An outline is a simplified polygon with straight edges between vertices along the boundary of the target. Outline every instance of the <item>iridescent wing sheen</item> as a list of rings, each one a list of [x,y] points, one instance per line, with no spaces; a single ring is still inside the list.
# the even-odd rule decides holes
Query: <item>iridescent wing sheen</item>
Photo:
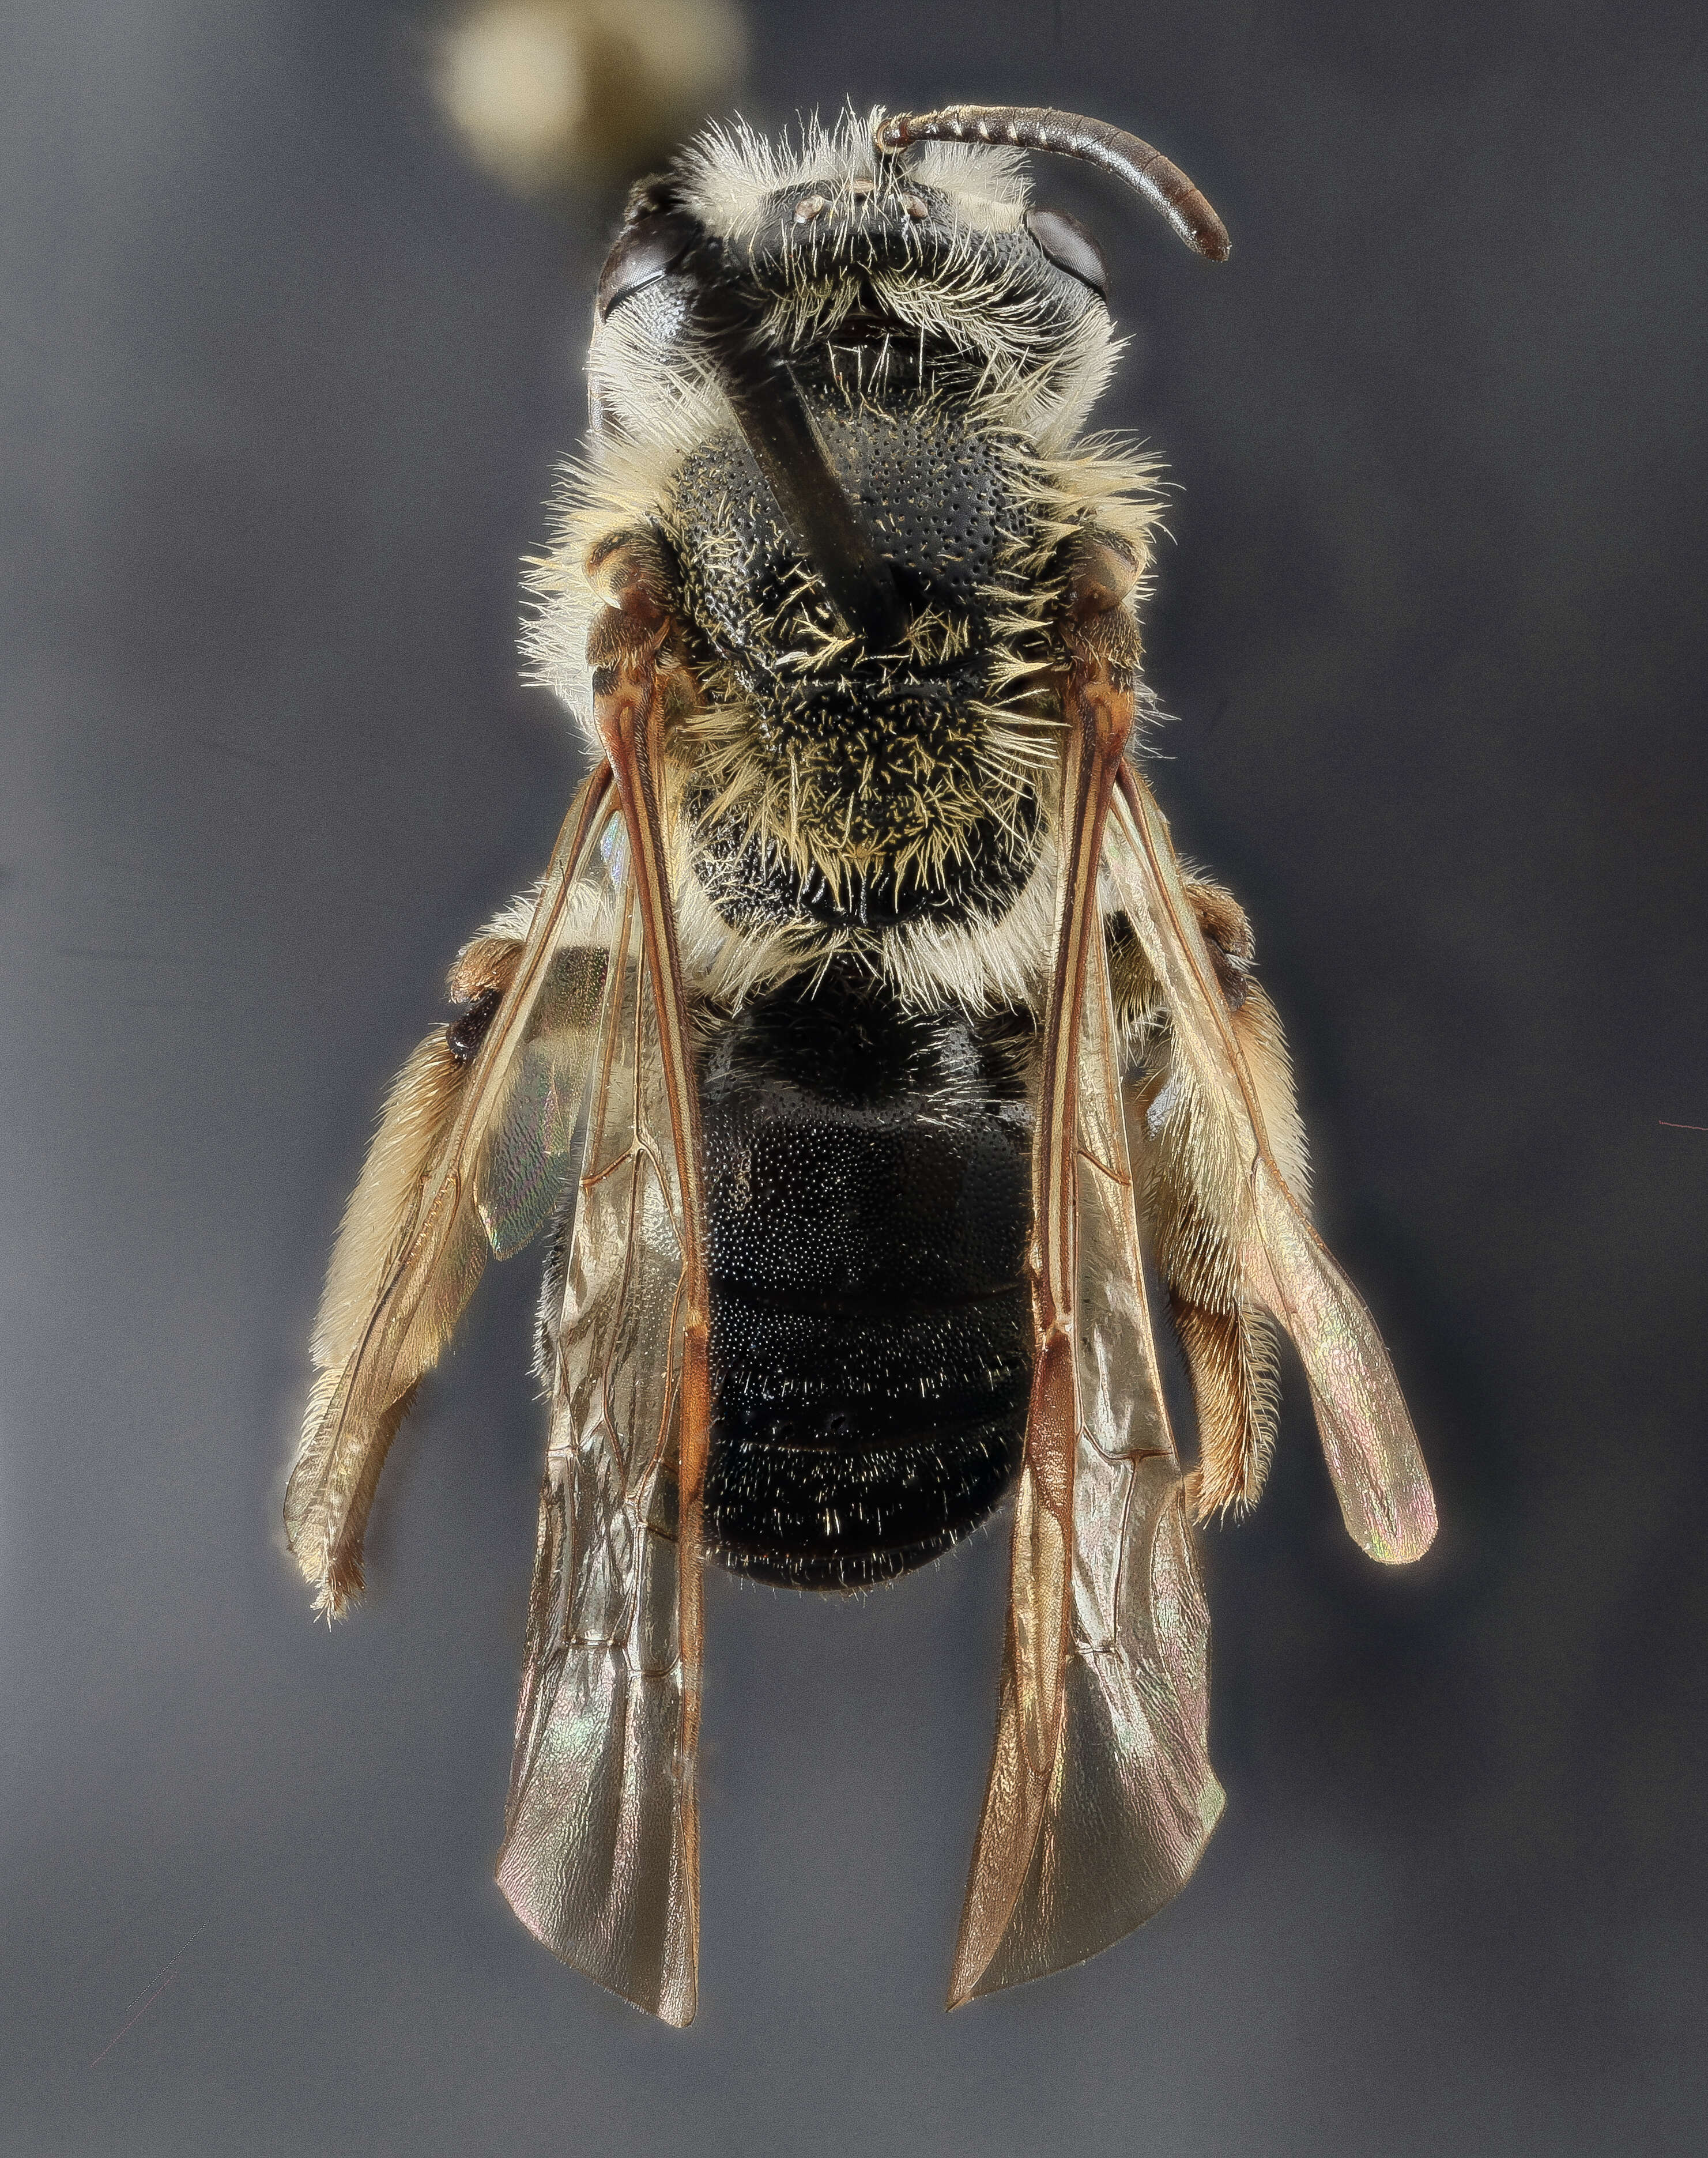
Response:
[[[465,1066],[456,1064],[441,1028],[421,1045],[396,1084],[339,1235],[316,1329],[313,1355],[320,1370],[286,1496],[285,1521],[289,1544],[327,1612],[336,1613],[362,1590],[362,1537],[385,1455],[421,1376],[436,1362],[490,1256],[519,1250],[549,1216],[565,1181],[582,1079],[592,1053],[613,916],[621,840],[610,769],[603,766],[581,788],[558,842],[507,988],[477,1051]]]
[[[1076,1294],[1073,1347],[1077,1411],[1069,1552],[1029,1464],[1017,1492],[1013,1615],[1001,1683],[997,1743],[957,1955],[950,2005],[1053,1972],[1094,1955],[1152,1916],[1184,1886],[1220,1814],[1224,1798],[1207,1758],[1207,1612],[1175,1449],[1162,1395],[1143,1284],[1104,947],[1100,937],[1088,945],[1078,1071],[1076,1184]]]
[[[698,1919],[697,1820],[694,1786],[703,1635],[699,1525],[710,1427],[709,1322],[696,1079],[658,787],[668,709],[698,694],[675,659],[658,665],[669,632],[645,556],[619,553],[604,564],[608,606],[589,630],[595,717],[622,798],[628,865],[590,1090],[579,1203],[558,1310],[545,1314],[552,1426],[500,1882],[523,1921],[560,1957],[644,2009],[679,2026],[695,2011]]]
[[[1205,1213],[1239,1257],[1239,1269],[1253,1298],[1271,1310],[1295,1344],[1308,1376],[1322,1442],[1349,1533],[1370,1556],[1390,1564],[1412,1561],[1427,1550],[1437,1530],[1436,1510],[1427,1471],[1391,1365],[1369,1313],[1326,1249],[1278,1169],[1264,1125],[1264,1081],[1241,1046],[1182,878],[1164,818],[1143,781],[1123,767],[1110,819],[1107,872],[1155,976],[1171,1029],[1169,1077],[1148,1112],[1153,1133],[1169,1128]]]
[[[684,1642],[682,1564],[691,1538],[680,1534],[678,1479],[684,1310],[684,1217],[651,976],[643,958],[639,905],[631,885],[612,957],[589,1095],[579,1202],[560,1309],[546,1312],[552,1421],[516,1745],[498,1880],[518,1915],[553,1953],[637,2006],[679,2026],[694,2016],[697,1940],[697,1837],[692,1756],[699,1685],[697,1649]]]
[[[1033,1167],[1034,1374],[1013,1533],[1010,1597],[994,1753],[957,1949],[950,2004],[1043,1975],[1091,1955],[1150,1916],[1189,1877],[1223,1803],[1206,1754],[1206,1608],[1190,1541],[1183,1482],[1163,1400],[1145,1298],[1110,990],[1100,867],[1107,812],[1133,717],[1132,672],[1107,625],[1074,637],[1067,686],[1053,972],[1040,1048]]]

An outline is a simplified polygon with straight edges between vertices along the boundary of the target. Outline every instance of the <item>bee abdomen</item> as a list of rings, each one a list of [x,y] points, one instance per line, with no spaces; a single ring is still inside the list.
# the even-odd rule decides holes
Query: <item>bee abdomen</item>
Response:
[[[714,1283],[714,1352],[720,1384],[706,1496],[706,1520],[715,1554],[733,1568],[770,1580],[817,1588],[867,1586],[928,1561],[975,1528],[1000,1501],[1017,1470],[1030,1382],[1029,1297],[1024,1283],[955,1304],[896,1308],[854,1301],[841,1311],[748,1300],[735,1284]]]
[[[875,1586],[937,1558],[987,1519],[1012,1484],[1019,1463],[1025,1417],[1024,1391],[1016,1411],[895,1445],[837,1450],[715,1443],[704,1491],[708,1554],[730,1569],[777,1586],[851,1590]]]
[[[1029,1226],[1029,1112],[1024,1086],[1025,1043],[1011,1026],[973,1024],[961,1014],[904,1015],[875,983],[831,974],[813,993],[794,986],[755,1002],[717,1030],[706,1054],[702,1082],[715,1406],[704,1517],[710,1553],[734,1569],[775,1582],[822,1588],[866,1587],[929,1561],[974,1529],[1002,1500],[1018,1468],[1030,1381],[1032,1319],[1024,1262]]]

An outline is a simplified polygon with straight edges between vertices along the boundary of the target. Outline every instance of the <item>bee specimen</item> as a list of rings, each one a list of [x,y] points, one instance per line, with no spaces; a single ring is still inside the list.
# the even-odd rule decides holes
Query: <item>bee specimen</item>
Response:
[[[1206,1753],[1206,1621],[1193,1524],[1256,1498],[1271,1438],[1276,1328],[1297,1345],[1348,1530],[1377,1559],[1415,1559],[1435,1532],[1427,1474],[1375,1326],[1308,1222],[1304,1154],[1283,1043],[1236,901],[1183,870],[1134,754],[1148,705],[1137,624],[1157,505],[1150,467],[1129,447],[1084,432],[1114,353],[1102,255],[1075,219],[1028,203],[1025,151],[1087,158],[1129,181],[1207,258],[1226,257],[1228,237],[1205,198],[1156,151],[1110,126],[1042,109],[963,107],[810,130],[797,152],[715,131],[635,193],[597,288],[590,440],[534,587],[537,670],[585,720],[596,758],[542,881],[466,946],[450,978],[462,1014],[420,1045],[397,1081],[338,1240],[313,1345],[319,1374],[286,1505],[290,1543],[329,1613],[360,1593],[363,1531],[388,1447],[484,1266],[550,1230],[536,1354],[551,1427],[500,1882],[526,1925],[569,1964],[673,2024],[694,2012],[703,1562],[807,1589],[864,1588],[936,1558],[1013,1495],[1011,1585],[994,1748],[954,1965],[952,2005],[1081,1960],[1150,1917],[1189,1876],[1223,1804]],[[1160,1389],[1140,1252],[1148,1245],[1195,1389],[1199,1458],[1183,1474]]]

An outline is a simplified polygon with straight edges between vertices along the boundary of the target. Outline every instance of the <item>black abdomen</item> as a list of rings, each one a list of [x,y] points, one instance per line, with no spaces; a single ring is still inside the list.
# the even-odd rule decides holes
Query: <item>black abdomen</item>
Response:
[[[735,1570],[775,1582],[819,1588],[869,1585],[926,1562],[974,1528],[1004,1496],[1018,1467],[1030,1380],[1032,1319],[1024,1262],[1030,1222],[1030,1110],[1024,1087],[1029,1022],[972,1022],[956,1011],[910,1017],[872,980],[833,970],[813,993],[797,983],[756,999],[712,1028],[701,1067],[715,1411],[704,1500],[709,1552]]]

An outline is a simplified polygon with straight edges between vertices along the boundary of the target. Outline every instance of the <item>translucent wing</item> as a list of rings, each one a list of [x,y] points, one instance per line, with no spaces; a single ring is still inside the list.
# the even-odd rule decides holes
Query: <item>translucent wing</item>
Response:
[[[498,1880],[518,1914],[549,1949],[606,1986],[674,2025],[691,2021],[695,2002],[697,1866],[692,1750],[699,1684],[696,1649],[684,1646],[679,1489],[685,1245],[683,1202],[651,977],[643,959],[639,903],[627,886],[591,1076],[580,1195],[561,1310],[546,1314],[552,1348],[551,1427],[517,1739]]]
[[[1015,1537],[1015,1610],[1002,1679],[997,1746],[957,1954],[951,2005],[1066,1967],[1096,1954],[1148,1918],[1184,1885],[1221,1810],[1224,1798],[1207,1759],[1207,1611],[1158,1376],[1143,1285],[1102,940],[1088,944],[1077,1084],[1076,1294],[1073,1345],[1077,1417],[1072,1483],[1071,1554],[1063,1550],[1054,1510],[1023,1469]]]
[[[1192,1549],[1181,1478],[1160,1388],[1145,1298],[1114,1035],[1101,891],[1101,855],[1107,808],[1133,715],[1132,674],[1114,640],[1091,633],[1077,640],[1066,701],[1073,719],[1064,743],[1055,964],[1040,1055],[1034,1157],[1033,1285],[1036,1353],[1013,1540],[1010,1599],[995,1748],[957,1950],[951,2004],[1081,1961],[1143,1922],[1188,1878],[1223,1804],[1206,1756],[1206,1608]]]
[[[1172,1059],[1168,1081],[1149,1111],[1153,1129],[1173,1128],[1195,1190],[1234,1251],[1253,1297],[1269,1309],[1291,1336],[1307,1369],[1324,1448],[1349,1532],[1371,1557],[1393,1564],[1418,1558],[1432,1541],[1437,1522],[1429,1479],[1390,1361],[1369,1313],[1314,1231],[1277,1167],[1264,1124],[1262,1076],[1254,1072],[1230,1018],[1160,811],[1145,783],[1124,766],[1110,820],[1107,869],[1156,978],[1171,1024]]]
[[[361,1591],[363,1533],[386,1453],[420,1379],[436,1361],[492,1252],[504,1256],[524,1245],[551,1211],[565,1178],[582,1079],[592,1052],[615,901],[611,856],[618,840],[609,767],[601,767],[582,787],[561,834],[508,984],[475,1056],[458,1068],[440,1030],[420,1046],[395,1087],[341,1232],[315,1334],[315,1360],[322,1367],[286,1496],[288,1542],[327,1610],[335,1613]]]

